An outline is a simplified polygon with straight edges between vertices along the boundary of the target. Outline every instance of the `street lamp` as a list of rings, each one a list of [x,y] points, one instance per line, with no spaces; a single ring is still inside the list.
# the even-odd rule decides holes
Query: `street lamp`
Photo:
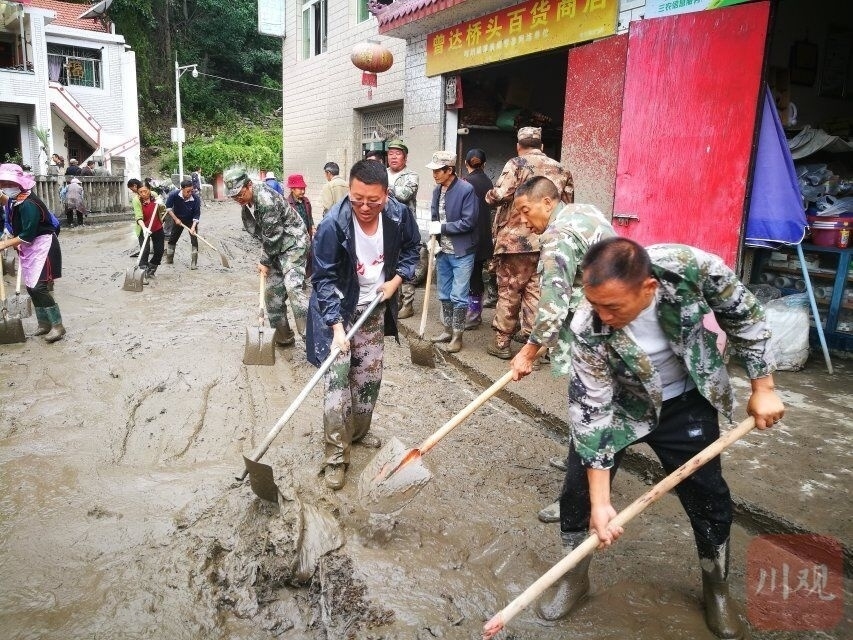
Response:
[[[176,135],[178,147],[179,176],[178,183],[178,187],[180,187],[180,182],[184,180],[183,161],[183,133],[181,113],[181,105],[179,84],[180,78],[186,71],[192,69],[191,73],[194,78],[198,77],[199,73],[197,69],[197,64],[179,66],[176,52],[175,59],[175,83],[176,103],[177,125]]]

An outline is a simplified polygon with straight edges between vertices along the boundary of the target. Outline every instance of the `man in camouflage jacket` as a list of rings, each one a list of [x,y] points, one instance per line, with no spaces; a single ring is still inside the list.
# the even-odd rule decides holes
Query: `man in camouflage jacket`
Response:
[[[419,185],[419,175],[407,165],[408,146],[400,139],[393,139],[387,143],[387,151],[388,165],[387,170],[389,183],[388,192],[399,202],[409,207],[413,217],[417,220],[417,196]],[[398,319],[404,319],[414,315],[413,305],[415,293],[415,282],[405,282],[400,286],[401,295]]]
[[[772,373],[776,367],[768,348],[770,334],[761,305],[719,257],[685,245],[656,245],[646,250],[630,239],[616,237],[592,245],[582,264],[585,301],[578,307],[570,326],[572,332],[569,413],[572,433],[564,485],[560,501],[561,537],[565,549],[573,549],[594,530],[604,547],[613,543],[624,530],[611,522],[616,513],[610,502],[610,483],[628,444],[646,442],[658,457],[666,473],[672,472],[719,437],[718,411],[732,420],[733,396],[724,363],[716,345],[716,335],[703,326],[703,318],[711,310],[737,356],[742,359],[753,388],[746,408],[760,430],[770,427],[784,415],[784,407],[774,389]],[[693,529],[702,575],[706,625],[719,638],[742,638],[743,626],[729,597],[727,578],[732,505],[718,456],[682,481],[676,491]],[[543,617],[554,620],[567,614],[588,589],[589,557],[562,577],[556,593],[539,607]]]
[[[297,211],[287,203],[284,197],[263,182],[252,183],[243,169],[236,169],[225,175],[227,194],[242,205],[241,216],[245,230],[261,242],[262,254],[258,264],[258,271],[266,277],[265,302],[270,325],[275,328],[274,341],[282,347],[295,343],[295,336],[289,325],[285,303],[289,301],[298,333],[304,337],[308,305],[304,288],[306,283],[306,263],[309,245],[309,238],[305,223]]]
[[[486,193],[485,199],[488,204],[498,206],[493,226],[494,254],[492,264],[498,285],[498,300],[492,325],[495,332],[494,342],[487,347],[488,354],[504,359],[511,358],[509,346],[511,338],[519,328],[519,313],[521,313],[521,334],[525,339],[530,334],[539,301],[540,291],[537,269],[540,249],[539,236],[524,225],[513,209],[513,198],[517,187],[531,177],[542,176],[549,178],[557,186],[561,201],[567,204],[573,202],[573,182],[571,173],[558,162],[548,157],[542,150],[541,128],[523,127],[517,133],[517,151],[519,155],[507,162],[493,189]]]

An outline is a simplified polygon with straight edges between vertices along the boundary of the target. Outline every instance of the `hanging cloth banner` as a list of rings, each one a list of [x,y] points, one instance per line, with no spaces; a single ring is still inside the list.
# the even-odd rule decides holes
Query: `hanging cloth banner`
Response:
[[[764,99],[746,229],[745,244],[753,246],[774,248],[778,244],[799,244],[805,236],[807,224],[803,203],[786,137],[769,89],[765,86]]]

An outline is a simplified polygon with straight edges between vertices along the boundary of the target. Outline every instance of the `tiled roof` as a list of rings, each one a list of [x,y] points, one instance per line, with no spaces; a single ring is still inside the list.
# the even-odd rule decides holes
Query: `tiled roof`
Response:
[[[67,2],[62,2],[58,0],[31,0],[25,3],[29,6],[50,10],[56,12],[56,19],[50,24],[66,27],[98,32],[109,33],[108,29],[100,20],[94,19],[87,19],[81,20],[77,18],[91,6],[90,4],[75,4]]]
[[[465,2],[465,0],[398,0],[376,15],[380,26],[393,24],[399,25],[415,21],[423,17]]]

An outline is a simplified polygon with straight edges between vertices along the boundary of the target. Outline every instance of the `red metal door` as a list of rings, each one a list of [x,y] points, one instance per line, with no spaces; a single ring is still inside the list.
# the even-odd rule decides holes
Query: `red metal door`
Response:
[[[595,204],[608,218],[613,212],[616,169],[619,150],[619,136],[625,76],[628,36],[624,34],[570,49],[569,53],[561,162],[572,171],[575,185],[575,202]]]
[[[688,243],[719,255],[731,266],[735,265],[743,225],[748,174],[755,128],[770,3],[762,2],[631,23],[614,206],[614,223],[620,233],[646,245],[662,242]]]

